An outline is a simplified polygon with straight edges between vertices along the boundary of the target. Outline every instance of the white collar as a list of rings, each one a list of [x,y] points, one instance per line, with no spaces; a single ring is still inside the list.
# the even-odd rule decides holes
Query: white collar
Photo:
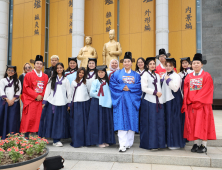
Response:
[[[91,75],[95,72],[93,71],[88,73],[90,74]]]
[[[60,79],[58,75],[57,76],[58,80],[61,81],[63,77],[63,75]]]
[[[144,69],[141,71],[140,69],[138,70],[142,73],[145,69]]]
[[[131,72],[131,68],[127,73],[125,68],[124,67],[125,73],[126,73],[130,74]]]
[[[163,70],[164,68],[165,70],[165,68],[162,64],[161,62],[160,65]]]
[[[38,77],[42,77],[42,72],[41,70],[39,75],[35,69],[34,70],[35,72]]]
[[[10,82],[14,80],[9,78],[11,77],[7,77],[7,78],[9,81]]]
[[[201,74],[203,70],[202,68],[198,74],[198,76],[201,75]],[[193,76],[195,76],[195,70],[193,73]]]

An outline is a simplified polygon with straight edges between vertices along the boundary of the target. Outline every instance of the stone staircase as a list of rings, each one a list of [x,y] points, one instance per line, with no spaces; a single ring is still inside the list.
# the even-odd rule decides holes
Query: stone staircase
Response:
[[[105,148],[100,148],[96,146],[78,148],[74,148],[69,145],[71,141],[70,139],[62,140],[64,147],[52,147],[52,140],[49,140],[49,144],[48,147],[50,151],[48,156],[52,156],[61,155],[64,159],[69,160],[76,160],[108,162],[114,162],[137,163],[157,164],[170,165],[194,166],[201,167],[207,167],[222,168],[222,111],[214,111],[215,120],[217,135],[217,140],[213,141],[208,141],[207,145],[208,151],[207,155],[205,154],[191,153],[190,150],[192,146],[192,142],[187,143],[186,147],[184,149],[176,150],[162,149],[157,151],[153,151],[139,148],[139,140],[140,142],[139,134],[135,134],[135,141],[133,147],[129,149],[124,153],[118,152],[118,144]]]

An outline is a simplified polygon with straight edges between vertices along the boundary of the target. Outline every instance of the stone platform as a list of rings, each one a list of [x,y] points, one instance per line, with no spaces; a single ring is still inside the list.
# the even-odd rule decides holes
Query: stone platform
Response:
[[[118,144],[116,145],[105,148],[100,148],[95,146],[78,148],[74,148],[69,145],[70,139],[66,140],[62,140],[64,147],[56,147],[52,146],[52,142],[50,139],[48,147],[50,151],[49,156],[61,155],[65,160],[86,161],[114,162],[127,163],[155,164],[172,165],[188,166],[203,167],[207,167],[222,168],[222,111],[214,111],[215,120],[217,137],[218,139],[215,141],[208,141],[208,155],[204,154],[192,153],[190,151],[192,143],[188,143],[184,149],[176,150],[163,149],[156,151],[152,151],[139,148],[139,135],[135,135],[135,143],[132,148],[128,150],[124,153],[118,153]]]

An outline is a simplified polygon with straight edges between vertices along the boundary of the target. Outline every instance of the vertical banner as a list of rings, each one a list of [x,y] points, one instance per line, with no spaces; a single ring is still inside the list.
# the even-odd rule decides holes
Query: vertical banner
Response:
[[[72,35],[72,26],[73,12],[73,0],[68,0],[68,33]]]
[[[145,58],[150,57],[154,57],[155,55],[155,28],[155,4],[154,0],[142,0],[142,37],[142,57]]]
[[[106,34],[104,38],[105,41],[108,40],[108,35],[107,35],[111,29],[115,29],[115,40],[117,40],[117,0],[103,0],[104,6],[104,22],[103,20],[104,28],[104,34]]]
[[[42,5],[41,0],[34,0],[33,9],[34,7],[33,13],[34,11],[34,23],[33,21],[34,25],[34,30],[33,28],[34,32],[34,35],[41,35],[41,11]]]

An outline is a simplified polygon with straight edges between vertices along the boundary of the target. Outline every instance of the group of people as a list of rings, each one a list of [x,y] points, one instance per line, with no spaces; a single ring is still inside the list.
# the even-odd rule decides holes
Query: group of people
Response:
[[[195,141],[190,152],[207,153],[207,140],[216,140],[214,120],[212,108],[213,94],[213,81],[209,73],[205,72],[202,67],[207,61],[202,59],[202,54],[198,53],[194,55],[192,62],[190,61],[190,57],[181,58],[180,65],[180,73],[177,74],[175,58],[170,58],[164,49],[160,49],[157,57],[139,58],[137,59],[135,72],[131,69],[133,60],[131,52],[126,52],[123,61],[123,69],[119,69],[119,61],[115,59],[111,59],[108,72],[106,65],[97,66],[97,59],[93,58],[88,59],[87,68],[82,67],[78,68],[77,57],[68,58],[68,67],[65,71],[63,63],[59,62],[59,58],[56,54],[51,57],[51,67],[42,72],[43,64],[43,57],[37,54],[34,64],[34,70],[32,70],[31,64],[27,63],[24,66],[24,72],[18,79],[16,67],[8,65],[3,79],[0,80],[0,135],[2,139],[6,138],[8,133],[13,132],[20,132],[25,133],[25,137],[29,137],[30,133],[36,133],[41,137],[52,138],[54,146],[63,146],[60,140],[64,138],[72,138],[71,146],[78,147],[96,145],[102,148],[115,144],[115,131],[118,131],[119,148],[119,152],[124,152],[133,145],[135,132],[140,132],[140,147],[146,149],[157,149],[164,148],[175,149],[184,148],[187,141]],[[22,118],[20,124],[20,96],[22,90]],[[161,62],[156,68],[156,58]]]

